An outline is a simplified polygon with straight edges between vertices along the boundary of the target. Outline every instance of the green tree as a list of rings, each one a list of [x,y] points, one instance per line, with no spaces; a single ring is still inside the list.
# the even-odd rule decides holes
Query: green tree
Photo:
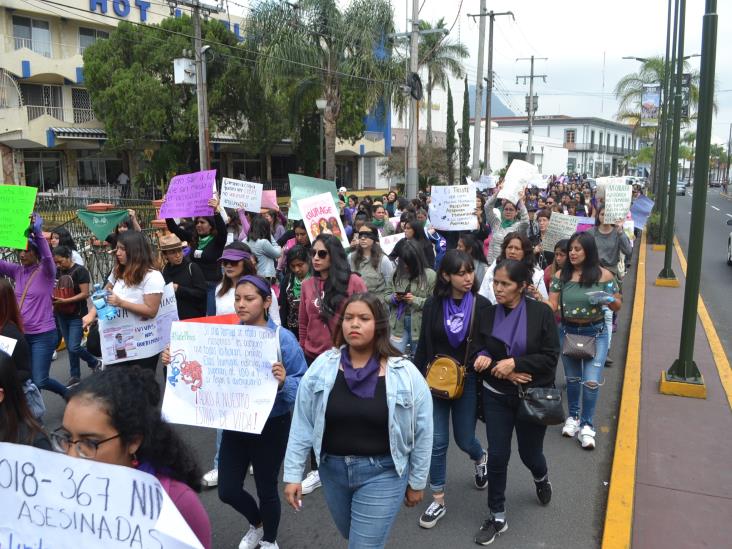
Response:
[[[447,88],[447,117],[446,142],[447,181],[449,185],[454,185],[455,173],[454,174],[455,160],[455,138],[456,124],[453,111],[453,100],[450,87],[448,81]]]
[[[469,58],[469,52],[466,46],[459,42],[448,39],[441,33],[430,33],[422,36],[419,45],[419,68],[427,68],[426,95],[427,101],[426,105],[427,113],[427,143],[431,146],[433,141],[432,130],[432,94],[435,87],[445,88],[448,84],[449,77],[462,78],[465,73],[461,60]],[[425,21],[421,21],[419,25],[420,30],[441,29],[446,29],[444,18],[440,18],[434,26]]]
[[[688,176],[688,183],[691,184],[694,167],[695,152],[696,132],[692,131],[688,131],[681,137],[681,142],[688,146],[691,152],[690,165]]]
[[[463,106],[462,113],[462,128],[460,148],[460,179],[459,184],[465,184],[465,178],[470,172],[469,166],[470,146],[470,120],[468,81],[466,76],[464,82]]]
[[[418,148],[418,173],[420,189],[424,190],[428,185],[443,184],[448,181],[449,166],[445,155],[442,150],[430,147],[426,144],[420,144]],[[405,165],[404,148],[396,150],[388,157],[383,165],[382,175],[393,178],[404,179],[405,175],[404,169]]]

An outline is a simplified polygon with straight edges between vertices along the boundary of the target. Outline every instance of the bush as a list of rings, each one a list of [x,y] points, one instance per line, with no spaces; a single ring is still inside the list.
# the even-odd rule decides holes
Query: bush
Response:
[[[654,211],[649,217],[646,223],[645,229],[647,234],[647,240],[649,244],[660,243],[661,239],[661,234],[662,230],[661,223],[661,217],[660,212]]]

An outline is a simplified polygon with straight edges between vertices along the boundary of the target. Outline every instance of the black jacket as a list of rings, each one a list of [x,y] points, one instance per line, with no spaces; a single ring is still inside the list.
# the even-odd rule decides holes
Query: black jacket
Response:
[[[206,281],[200,267],[186,256],[180,265],[167,264],[162,272],[166,284],[171,283],[178,284],[176,296],[178,315],[180,320],[201,317],[206,315]]]
[[[515,371],[531,374],[533,380],[523,387],[550,387],[554,384],[556,368],[560,351],[558,331],[553,312],[546,304],[527,299],[526,304],[527,332],[527,346],[526,353],[519,357],[513,357],[516,365]],[[489,373],[497,362],[508,357],[504,343],[492,337],[492,333],[497,305],[492,305],[486,313],[480,324],[480,339],[483,343],[484,349],[492,359],[491,368],[481,373],[483,380],[487,381],[491,386],[502,393],[517,394],[517,388],[512,382],[494,377]]]
[[[222,274],[217,262],[221,256],[227,240],[227,231],[226,226],[220,214],[218,212],[213,216],[216,234],[214,238],[202,251],[200,258],[195,257],[196,250],[191,249],[191,258],[192,262],[200,267],[207,282],[218,282],[222,279]],[[166,223],[168,230],[190,245],[192,245],[193,233],[185,230],[178,226],[173,218],[166,218]]]

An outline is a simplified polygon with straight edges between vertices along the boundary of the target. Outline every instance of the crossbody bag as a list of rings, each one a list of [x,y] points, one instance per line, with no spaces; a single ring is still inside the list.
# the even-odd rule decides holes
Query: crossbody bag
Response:
[[[596,336],[566,333],[562,347],[562,355],[578,360],[590,360],[594,358],[596,351]],[[565,323],[564,313],[563,292],[563,288],[560,292],[560,310],[562,323]]]

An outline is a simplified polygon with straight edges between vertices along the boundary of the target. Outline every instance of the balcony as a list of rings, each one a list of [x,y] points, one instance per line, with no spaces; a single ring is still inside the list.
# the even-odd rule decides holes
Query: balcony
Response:
[[[51,45],[49,41],[35,40],[28,38],[17,37],[13,36],[14,50],[19,50],[24,48],[49,58],[51,57]]]
[[[53,118],[59,121],[81,124],[97,120],[92,109],[76,108],[68,108],[49,106],[26,105],[27,115],[29,122],[44,115],[48,115]]]
[[[20,78],[31,79],[43,75],[43,82],[59,82],[64,79],[74,83],[80,83],[83,78],[82,70],[83,64],[83,59],[76,46],[73,47],[51,42],[0,34],[0,67]],[[47,75],[53,75],[50,79]]]
[[[69,139],[99,139],[97,133],[105,127],[96,117],[94,112],[90,109],[33,105],[26,105],[18,107],[0,108],[0,143],[16,148],[31,148],[56,146]],[[73,135],[57,135],[58,139],[49,139],[49,132],[52,128],[68,130],[90,130],[86,132],[72,132]]]

